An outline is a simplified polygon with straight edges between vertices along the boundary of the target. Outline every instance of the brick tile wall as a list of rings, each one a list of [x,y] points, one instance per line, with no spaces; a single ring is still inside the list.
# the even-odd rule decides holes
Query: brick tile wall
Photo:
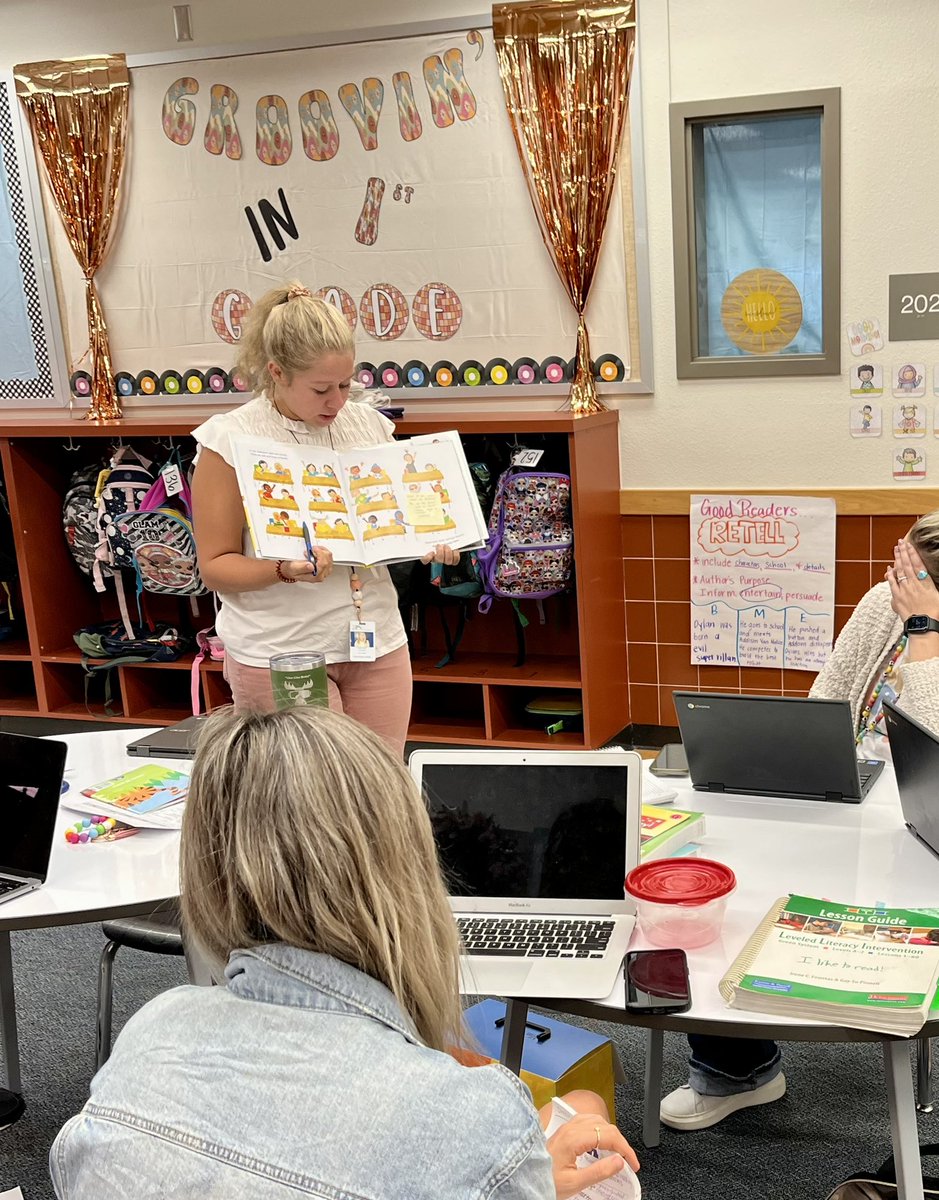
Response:
[[[690,656],[690,570],[689,521],[686,516],[625,516],[621,519],[625,581],[630,718],[636,724],[677,725],[671,691],[682,686],[716,691],[805,695],[815,675],[810,672],[758,668],[691,665]],[[916,516],[838,516],[836,530],[835,631],[840,631],[858,601],[871,585],[881,580],[895,541],[909,529]]]

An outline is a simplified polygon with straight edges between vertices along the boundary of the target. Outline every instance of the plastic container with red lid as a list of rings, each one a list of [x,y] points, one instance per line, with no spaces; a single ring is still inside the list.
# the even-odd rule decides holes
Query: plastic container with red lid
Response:
[[[626,891],[635,898],[640,928],[647,939],[656,945],[691,949],[706,945],[719,938],[728,897],[736,887],[735,875],[729,867],[716,861],[697,858],[659,859],[639,865],[625,879]]]

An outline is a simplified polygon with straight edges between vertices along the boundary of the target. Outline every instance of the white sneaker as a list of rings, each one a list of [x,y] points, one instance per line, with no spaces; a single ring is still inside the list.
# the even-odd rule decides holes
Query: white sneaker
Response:
[[[707,1128],[716,1124],[732,1113],[741,1109],[773,1102],[781,1098],[786,1092],[785,1075],[781,1071],[774,1079],[755,1089],[726,1096],[701,1095],[686,1084],[673,1091],[662,1100],[660,1108],[660,1120],[668,1127],[683,1130],[695,1130]]]

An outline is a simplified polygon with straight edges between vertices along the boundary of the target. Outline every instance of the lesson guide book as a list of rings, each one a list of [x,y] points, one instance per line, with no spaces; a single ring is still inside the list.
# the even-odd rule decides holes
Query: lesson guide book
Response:
[[[304,524],[313,544],[327,546],[338,563],[374,565],[420,558],[439,542],[459,550],[483,545],[488,532],[457,431],[446,432],[339,452],[318,445],[288,444],[247,437],[232,438],[236,472],[255,553],[262,558],[295,559],[305,558]]]
[[[939,909],[897,909],[857,906],[791,895],[777,900],[719,985],[722,997],[733,1007],[784,1017],[794,1017],[902,1036],[913,1036],[923,1026],[935,1001],[939,968]]]

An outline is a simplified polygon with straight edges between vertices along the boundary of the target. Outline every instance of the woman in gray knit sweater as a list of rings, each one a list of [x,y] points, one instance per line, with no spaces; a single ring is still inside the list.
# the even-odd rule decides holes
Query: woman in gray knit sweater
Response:
[[[862,757],[883,757],[890,753],[883,727],[882,703],[886,699],[892,700],[939,737],[939,511],[920,518],[894,548],[893,561],[887,568],[884,579],[865,594],[846,623],[808,695],[814,698],[847,700],[850,704],[859,748]],[[662,1122],[676,1129],[690,1130],[710,1127],[739,1109],[778,1100],[786,1091],[779,1047],[772,1041],[691,1035],[690,1081],[664,1098],[661,1107]]]

